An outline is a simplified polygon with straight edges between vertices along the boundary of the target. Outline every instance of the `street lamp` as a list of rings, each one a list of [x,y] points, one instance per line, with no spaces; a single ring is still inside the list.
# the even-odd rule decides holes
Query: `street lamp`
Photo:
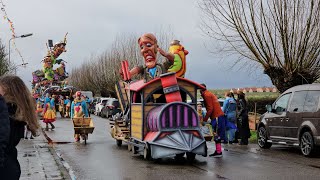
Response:
[[[16,65],[14,69],[15,70],[15,74],[16,76],[17,68],[20,66],[25,66],[29,63],[21,63],[23,64]]]
[[[23,38],[28,37],[33,35],[33,33],[27,33],[29,34],[25,34],[20,36],[12,36],[14,37],[10,38],[9,43],[9,54],[8,52],[9,56],[9,65],[10,63],[10,55],[11,51],[10,50],[11,44],[11,40],[14,39],[19,38]]]

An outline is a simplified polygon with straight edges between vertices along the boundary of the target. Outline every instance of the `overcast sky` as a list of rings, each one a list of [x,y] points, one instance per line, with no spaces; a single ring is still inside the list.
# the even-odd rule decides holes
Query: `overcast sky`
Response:
[[[199,29],[199,25],[201,16],[197,4],[197,0],[89,0],[3,0],[8,16],[14,24],[16,33],[18,35],[29,33],[33,33],[33,36],[15,40],[17,46],[25,60],[28,64],[26,68],[19,68],[17,74],[23,78],[25,82],[31,81],[32,77],[31,73],[36,70],[43,68],[40,62],[46,54],[46,43],[48,39],[52,39],[57,42],[63,39],[65,33],[68,32],[68,37],[67,52],[63,54],[59,57],[67,61],[67,70],[82,63],[92,55],[98,55],[109,48],[116,36],[120,34],[131,33],[142,34],[146,32],[156,32],[162,29],[171,28],[173,32],[189,52],[187,59],[187,70],[186,77],[200,83],[205,82],[209,88],[233,88],[255,86],[271,86],[271,82],[267,76],[262,73],[259,69],[253,72],[238,67],[231,68],[234,60],[229,57],[222,58],[221,55],[213,55],[205,48],[206,38]],[[0,23],[0,37],[7,46],[11,35],[8,22],[1,18]],[[16,51],[12,47],[11,56],[11,60],[20,65],[22,62]]]

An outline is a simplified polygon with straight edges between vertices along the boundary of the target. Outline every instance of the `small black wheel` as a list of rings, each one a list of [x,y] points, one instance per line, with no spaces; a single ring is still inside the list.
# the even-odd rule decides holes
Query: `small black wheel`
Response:
[[[151,159],[151,152],[150,145],[147,143],[144,148],[144,152],[143,156],[144,154],[144,159],[149,160]]]
[[[122,146],[122,140],[116,140],[117,146],[120,147]]]
[[[109,116],[109,110],[107,110],[106,113],[106,118],[109,118],[110,114]]]
[[[179,160],[184,160],[184,157],[185,153],[179,153],[181,154],[176,154],[174,158],[176,159],[174,160],[181,161]]]
[[[191,163],[192,162],[196,159],[195,158],[196,154],[191,152],[186,152],[187,160],[187,161]]]
[[[304,132],[300,138],[300,148],[303,155],[309,157],[313,155],[315,147],[314,149],[314,141],[311,133],[307,131],[308,132]]]
[[[138,147],[137,147],[133,145],[132,146],[132,152],[133,154],[137,154],[138,152]]]
[[[269,149],[272,145],[272,143],[268,142],[267,131],[265,127],[264,126],[260,126],[262,127],[259,127],[258,132],[258,143],[259,147],[266,149]]]
[[[132,145],[130,144],[128,144],[128,151],[131,151],[132,149]]]
[[[87,144],[88,135],[87,134],[83,134],[85,135],[82,135],[82,137],[84,141],[85,144]]]

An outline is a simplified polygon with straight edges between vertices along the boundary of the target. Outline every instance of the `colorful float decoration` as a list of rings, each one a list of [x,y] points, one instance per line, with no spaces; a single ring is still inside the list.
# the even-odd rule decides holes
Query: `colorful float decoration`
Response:
[[[65,69],[66,62],[61,59],[56,59],[64,52],[66,52],[67,36],[67,32],[63,40],[64,41],[59,42],[54,45],[51,45],[53,41],[49,41],[48,53],[46,57],[41,61],[43,64],[43,69],[34,71],[32,74],[33,78],[32,83],[32,92],[33,96],[36,100],[37,104],[37,113],[42,116],[41,110],[44,108],[44,104],[43,104],[46,94],[56,95],[56,102],[58,102],[58,98],[63,96],[64,97],[68,96],[71,97],[74,95],[77,90],[74,86],[68,86],[68,82],[66,80],[68,74]],[[53,68],[54,64],[59,64],[60,66],[54,70]],[[58,110],[58,107],[55,108]]]
[[[122,113],[113,116],[114,121],[110,121],[111,129],[111,135],[116,141],[118,146],[121,146],[123,141],[128,144],[128,149],[135,154],[142,154],[145,159],[153,158],[154,159],[172,156],[180,158],[186,154],[187,160],[191,161],[194,160],[196,155],[207,156],[207,149],[206,142],[200,131],[199,117],[196,110],[197,102],[197,90],[205,88],[199,84],[182,77],[178,77],[175,72],[169,72],[162,67],[161,64],[156,63],[157,44],[156,38],[151,34],[144,34],[138,41],[141,50],[141,54],[144,58],[145,62],[145,67],[137,67],[129,71],[127,61],[121,62],[121,74],[124,80],[116,83],[115,87],[122,111]],[[143,80],[132,81],[131,77],[138,73],[144,75]],[[191,99],[191,103],[186,103],[186,98]]]
[[[41,85],[41,86],[56,85],[61,85],[66,78],[68,77],[68,73],[65,70],[65,61],[61,59],[56,59],[64,52],[66,52],[66,48],[67,40],[66,38],[68,33],[64,36],[64,40],[60,42],[55,44],[53,47],[48,47],[48,53],[46,57],[41,61],[43,64],[43,69],[41,70],[37,70],[32,73],[33,78],[32,83],[34,87],[37,83]],[[54,64],[58,64],[61,66],[56,69],[54,71],[53,68]]]

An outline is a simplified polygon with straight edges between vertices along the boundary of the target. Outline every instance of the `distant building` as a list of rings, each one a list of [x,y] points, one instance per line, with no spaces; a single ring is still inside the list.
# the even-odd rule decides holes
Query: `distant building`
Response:
[[[243,91],[241,92],[246,93],[261,92],[259,93],[266,92],[278,92],[277,88],[273,87],[247,87],[243,88],[231,88],[230,91],[231,92],[236,94],[238,90],[239,91]]]

